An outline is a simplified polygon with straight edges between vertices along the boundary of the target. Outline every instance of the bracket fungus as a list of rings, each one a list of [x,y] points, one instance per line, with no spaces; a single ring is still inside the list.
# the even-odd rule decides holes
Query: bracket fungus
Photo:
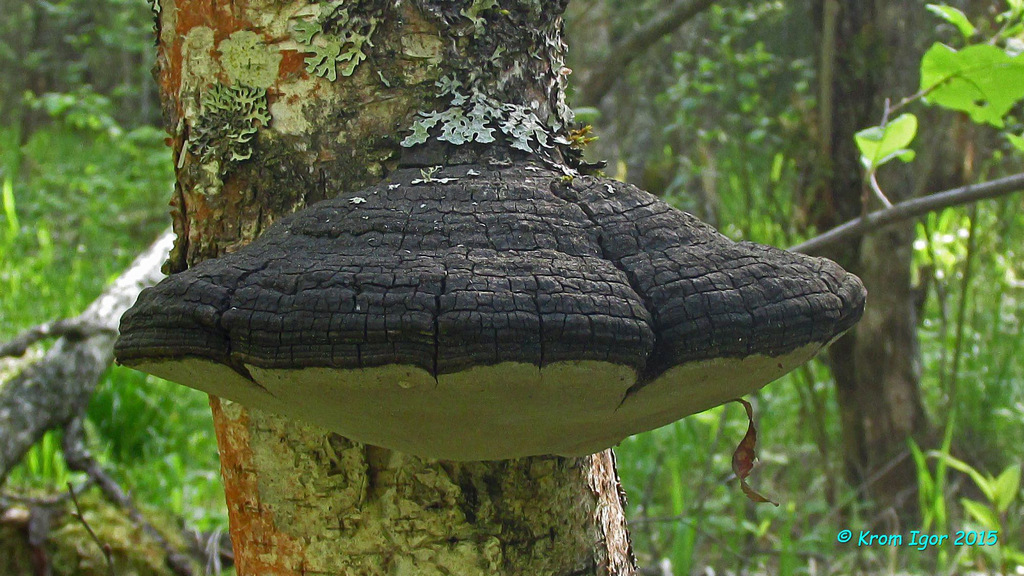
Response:
[[[632,186],[607,179],[587,177],[563,178],[561,173],[539,165],[462,164],[425,176],[418,168],[398,168],[380,185],[310,206],[278,221],[249,246],[169,277],[145,292],[123,318],[115,355],[123,364],[241,403],[314,423],[353,439],[427,457],[457,460],[501,459],[542,454],[581,455],[609,447],[628,437],[750,393],[799,365],[854,324],[862,313],[866,293],[859,279],[832,262],[751,243],[731,241],[697,219]]]

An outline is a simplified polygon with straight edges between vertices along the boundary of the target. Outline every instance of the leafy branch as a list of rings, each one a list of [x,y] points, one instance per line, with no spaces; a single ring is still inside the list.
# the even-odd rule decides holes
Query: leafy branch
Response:
[[[959,51],[942,43],[935,43],[923,56],[920,67],[920,89],[914,94],[904,98],[891,106],[887,99],[880,124],[858,132],[855,136],[869,188],[887,209],[892,207],[877,182],[877,172],[881,166],[895,159],[912,162],[916,154],[910,147],[917,134],[918,120],[914,114],[906,112],[891,120],[892,114],[918,101],[965,113],[976,123],[988,124],[1001,129],[1005,127],[1005,119],[1013,107],[1024,98],[1024,51],[1016,37],[1024,32],[1024,0],[1007,0],[1008,9],[996,18],[1004,24],[993,37],[984,42],[971,43],[979,30],[961,10],[942,4],[928,4],[927,9],[956,28],[968,45]],[[1024,137],[1006,133],[1007,138],[1015,148],[1024,153]]]

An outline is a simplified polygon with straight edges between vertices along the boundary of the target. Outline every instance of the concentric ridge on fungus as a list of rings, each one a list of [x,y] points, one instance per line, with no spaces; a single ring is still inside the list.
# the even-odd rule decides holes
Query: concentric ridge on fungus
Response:
[[[359,440],[428,456],[458,459],[504,458],[543,453],[585,453],[612,445],[625,436],[664,424],[754,390],[798,365],[859,320],[866,294],[859,280],[830,261],[725,238],[710,227],[629,184],[581,176],[568,183],[546,168],[519,165],[498,170],[457,165],[425,179],[419,170],[400,169],[378,186],[320,203],[282,219],[246,248],[174,275],[144,293],[123,318],[116,354],[121,362],[230,398],[312,421]],[[231,367],[212,378],[204,367]]]

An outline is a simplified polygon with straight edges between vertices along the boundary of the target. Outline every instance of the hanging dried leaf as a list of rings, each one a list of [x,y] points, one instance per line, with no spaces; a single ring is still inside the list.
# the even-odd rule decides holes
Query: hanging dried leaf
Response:
[[[756,455],[755,449],[757,436],[757,432],[753,422],[753,410],[751,404],[741,399],[733,400],[743,405],[746,411],[748,419],[748,429],[743,439],[737,447],[733,454],[732,463],[733,470],[739,480],[743,493],[752,501],[756,503],[770,502],[777,507],[780,504],[762,495],[750,487],[746,481],[752,469]]]

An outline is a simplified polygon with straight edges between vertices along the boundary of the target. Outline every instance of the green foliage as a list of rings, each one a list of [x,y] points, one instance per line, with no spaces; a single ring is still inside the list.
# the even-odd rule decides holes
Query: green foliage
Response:
[[[110,100],[88,92],[83,104],[67,104],[72,95],[43,95],[38,101],[50,103],[54,123],[31,134],[19,146],[17,134],[9,129],[0,130],[0,141],[12,147],[12,153],[4,156],[0,176],[5,188],[0,260],[0,334],[8,334],[45,320],[77,314],[87,295],[93,295],[166,225],[160,207],[167,201],[172,174],[162,132],[149,126],[126,131],[109,116]]]
[[[983,495],[984,501],[961,497],[960,502],[967,514],[965,529],[997,535],[992,544],[978,547],[971,546],[965,547],[962,562],[966,565],[981,565],[1008,574],[1015,566],[1024,565],[1024,549],[1021,544],[1022,533],[1018,522],[1024,512],[1024,493],[1021,489],[1021,463],[1009,465],[997,476],[983,473],[965,462],[952,456],[946,450],[929,454],[939,462],[968,476]]]
[[[733,238],[756,238],[782,246],[794,242],[802,217],[793,211],[797,204],[792,201],[801,191],[802,169],[798,157],[807,137],[800,128],[811,99],[812,71],[807,58],[788,54],[791,46],[781,41],[788,10],[777,3],[757,3],[747,8],[733,9],[714,4],[707,13],[703,40],[691,49],[673,53],[672,82],[657,99],[666,110],[661,146],[654,148],[650,163],[664,168],[669,175],[663,191],[669,200],[707,220],[722,223],[722,231]],[[759,27],[769,28],[777,33],[754,34]],[[659,187],[644,184],[647,189],[659,194]],[[650,90],[644,84],[635,90]]]
[[[17,2],[4,4],[4,16],[0,20],[0,69],[4,74],[4,81],[0,86],[0,122],[14,126],[29,116],[22,97],[26,93],[72,93],[82,86],[88,85],[114,102],[113,114],[121,125],[131,128],[156,122],[159,117],[150,71],[154,58],[151,11],[146,3],[135,0],[54,0],[46,2]]]
[[[861,154],[861,161],[867,171],[874,172],[880,166],[896,158],[906,162],[913,161],[916,152],[907,148],[916,136],[918,124],[916,116],[906,113],[882,126],[877,126],[860,131],[856,135],[856,143]]]
[[[50,118],[62,122],[65,126],[77,130],[103,132],[112,137],[119,136],[122,129],[113,116],[113,103],[108,97],[98,94],[88,85],[69,93],[45,93],[37,96],[30,93],[26,94],[25,99],[32,109],[44,111]]]
[[[1004,24],[987,42],[971,44],[959,50],[937,42],[923,55],[920,65],[920,88],[918,93],[903,100],[891,110],[887,107],[886,114],[922,99],[929,103],[951,110],[967,113],[974,122],[1004,129],[1006,117],[1016,105],[1024,99],[1024,54],[1011,39],[1024,31],[1024,13],[1018,0],[1011,0],[1008,9],[998,17]],[[874,175],[880,166],[896,158],[908,162],[913,160],[914,152],[908,148],[916,135],[916,117],[905,113],[891,123],[885,123],[857,132],[856,140],[868,178],[877,191]],[[978,29],[961,10],[944,4],[927,4],[926,9],[959,29],[964,42],[969,42],[978,34]],[[1024,138],[1007,132],[1006,137],[1016,149],[1024,151]]]
[[[628,496],[631,533],[643,567],[669,560],[673,574],[701,573],[709,566],[717,573],[884,573],[921,574],[998,571],[998,565],[977,549],[957,557],[957,549],[941,548],[916,553],[836,545],[837,529],[870,529],[873,512],[855,487],[845,485],[836,392],[826,365],[816,361],[755,394],[762,461],[755,470],[757,486],[783,503],[780,508],[750,506],[729,479],[728,455],[742,436],[739,418],[721,420],[720,408],[626,440],[617,450],[622,480]],[[667,199],[718,223],[729,236],[785,246],[794,244],[806,233],[807,188],[815,140],[798,127],[816,122],[810,64],[801,58],[818,47],[809,44],[803,53],[772,39],[800,37],[804,14],[767,2],[743,7],[715,6],[680,36],[701,39],[677,49],[671,71],[652,62],[641,63],[673,79],[648,115],[668,114],[664,131],[644,136],[655,142],[643,159],[668,173]],[[946,452],[969,451],[971,466],[997,477],[1024,457],[1024,301],[1018,288],[1024,284],[1024,206],[1016,196],[978,204],[975,213],[956,207],[922,218],[914,251],[914,269],[922,299],[920,327],[922,394],[930,420],[944,433]],[[934,531],[981,528],[964,499],[987,500],[964,494],[962,476],[946,464],[917,449],[920,511]],[[917,123],[893,108],[889,124],[866,134],[862,156],[875,168],[911,149]],[[1005,155],[984,162],[977,172],[995,175],[1019,166]],[[1018,543],[1021,522],[1012,505],[1004,529]],[[973,219],[975,262],[966,285],[963,280]],[[655,82],[635,70],[634,94],[645,94]],[[656,10],[658,3],[622,3],[622,11]],[[960,389],[953,398],[949,381],[958,354]],[[1005,126],[1021,133],[1011,111]],[[966,298],[966,313],[958,320],[957,306]],[[963,345],[956,346],[957,328],[963,329]],[[979,22],[980,35],[989,29]]]
[[[186,522],[188,526],[204,531],[224,529],[227,520],[215,438],[206,395],[129,369],[114,367],[107,375],[90,404],[87,423],[90,436],[103,439],[101,446],[105,460],[116,464],[119,475],[141,501],[152,503]]]
[[[927,4],[926,9],[956,27],[965,39],[968,40],[977,32],[977,28],[972,24],[964,12],[954,7],[946,5],[932,4]]]
[[[13,191],[13,184],[10,178],[4,180],[2,187],[2,198],[4,215],[7,222],[7,232],[6,237],[12,238],[18,234],[20,228]]]
[[[921,63],[921,89],[929,102],[943,107],[968,113],[974,122],[987,123],[999,128],[1004,127],[1004,118],[1014,105],[1024,97],[1024,54],[1012,55],[1003,49],[987,44],[971,45],[959,51],[937,42],[924,56]]]

